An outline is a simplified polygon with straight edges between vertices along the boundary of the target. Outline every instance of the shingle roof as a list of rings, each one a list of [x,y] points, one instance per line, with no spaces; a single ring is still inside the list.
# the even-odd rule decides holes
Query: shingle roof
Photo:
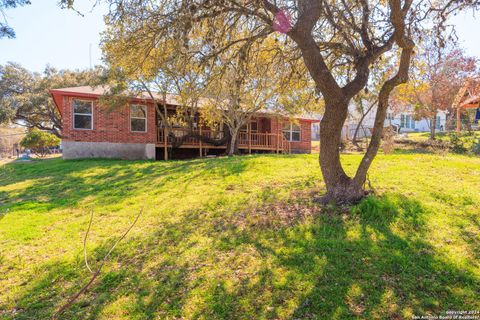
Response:
[[[49,91],[53,93],[76,94],[89,95],[96,96],[100,96],[109,93],[111,87],[104,85],[106,86],[85,86],[71,87],[52,89]],[[166,103],[170,105],[175,105],[179,106],[182,105],[181,99],[179,95],[169,93],[166,97]],[[293,117],[306,120],[319,121],[318,116],[310,114],[306,114],[302,115],[297,115]],[[135,94],[127,95],[133,98],[151,100],[151,96],[146,92],[139,93]],[[198,106],[201,107],[212,101],[212,99],[206,98],[200,98],[198,102]],[[152,92],[152,94],[157,101],[163,101],[163,97],[160,93],[156,92]],[[273,112],[265,109],[258,112],[260,113],[267,114],[272,114]]]
[[[466,107],[471,107],[476,104],[480,103],[480,78],[480,77],[467,79],[463,87],[459,91],[457,95],[454,100],[453,107],[465,108]]]
[[[58,92],[76,94],[82,94],[98,96],[108,94],[110,90],[110,86],[80,86],[78,87],[70,87],[54,89],[49,90],[53,92]],[[167,94],[167,104],[176,105],[181,105],[179,96],[174,94]],[[126,94],[135,98],[144,99],[150,100],[151,99],[150,95],[146,92],[138,94]],[[155,99],[162,100],[163,98],[159,92],[151,92]]]

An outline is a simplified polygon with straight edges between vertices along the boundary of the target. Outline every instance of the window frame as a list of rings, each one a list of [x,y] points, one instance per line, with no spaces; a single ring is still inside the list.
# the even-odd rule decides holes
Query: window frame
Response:
[[[148,109],[147,105],[141,104],[131,104],[129,110],[129,120],[130,132],[139,133],[147,133],[148,131],[148,120],[147,122],[148,116]],[[141,119],[145,121],[145,130],[143,131],[132,130],[132,119]],[[132,107],[134,107],[135,106],[140,106],[145,108],[145,117],[139,118],[141,117],[132,117]]]
[[[282,132],[284,135],[285,138],[285,133],[288,132],[288,134],[289,138],[287,140],[290,142],[300,142],[302,141],[301,124],[302,123],[296,124],[295,124],[292,122],[290,122],[289,125],[289,129],[285,130],[285,125],[283,129],[282,127]],[[299,134],[299,138],[298,140],[294,140],[292,139],[293,135],[294,132]],[[295,125],[298,126],[298,130],[293,130],[293,126]]]
[[[90,131],[94,130],[94,102],[93,100],[83,99],[79,99],[75,98],[71,100],[72,116],[72,126],[73,130],[85,130]],[[77,115],[86,116],[90,116],[91,118],[90,128],[79,128],[75,127],[75,116]],[[75,112],[74,100],[75,101],[79,101],[86,102],[90,103],[91,107],[91,112],[90,114],[80,113]]]
[[[407,129],[415,129],[415,121],[411,115],[407,114],[401,114],[400,127],[400,128]]]
[[[249,122],[247,122],[240,128],[240,132],[243,132],[248,133],[248,126],[250,123],[250,132],[253,133],[258,133],[258,120],[252,120]],[[257,128],[256,130],[252,130],[251,128],[251,124],[254,123],[255,123]]]
[[[415,129],[415,119],[414,121],[413,116],[409,115],[407,115],[407,119],[410,119],[410,127],[408,128],[412,129]]]

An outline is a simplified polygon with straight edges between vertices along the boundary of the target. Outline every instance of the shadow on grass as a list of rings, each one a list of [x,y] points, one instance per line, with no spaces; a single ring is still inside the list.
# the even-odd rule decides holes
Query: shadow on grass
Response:
[[[416,147],[412,148],[395,148],[393,154],[401,155],[408,154],[434,154],[436,153],[431,150],[429,150],[425,148],[419,148]]]
[[[346,213],[341,209],[316,207],[311,204],[294,204],[289,210],[302,210],[303,205],[313,206],[318,214],[297,219],[295,223],[255,223],[262,216],[244,216],[250,223],[236,224],[234,218],[239,212],[212,214],[201,210],[185,214],[178,221],[166,223],[153,235],[134,238],[120,245],[111,260],[122,267],[106,271],[87,294],[83,297],[65,314],[65,318],[83,318],[94,319],[100,316],[114,318],[120,315],[142,319],[163,318],[250,319],[394,319],[411,318],[412,314],[438,313],[447,310],[467,310],[475,308],[479,279],[449,262],[449,258],[430,245],[426,239],[429,232],[425,221],[429,213],[418,201],[397,194],[391,194],[380,198],[369,197]],[[80,254],[75,264],[56,263],[40,266],[42,276],[29,280],[23,295],[18,298],[18,309],[11,318],[19,319],[46,318],[88,279]],[[96,248],[93,255],[99,260],[114,239],[110,239]],[[276,219],[277,214],[270,214],[268,219]]]
[[[225,177],[242,173],[248,165],[248,160],[238,158],[230,158],[182,161],[157,162],[112,160],[104,159],[72,160],[66,161],[62,159],[34,161],[30,163],[17,163],[7,164],[8,175],[0,176],[0,187],[20,183],[27,184],[17,193],[0,192],[0,204],[11,209],[21,210],[34,204],[37,212],[52,210],[57,208],[77,206],[83,200],[89,196],[93,201],[98,198],[102,205],[114,204],[123,201],[128,197],[142,192],[141,185],[155,184],[159,186],[173,180],[177,183],[184,184],[207,173],[216,175],[218,177]]]

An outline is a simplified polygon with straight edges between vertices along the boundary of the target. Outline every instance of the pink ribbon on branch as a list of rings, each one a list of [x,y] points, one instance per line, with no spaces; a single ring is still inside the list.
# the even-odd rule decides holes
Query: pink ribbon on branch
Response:
[[[274,31],[286,34],[287,33],[292,29],[291,18],[287,11],[285,9],[281,9],[275,14],[273,22],[273,29]]]

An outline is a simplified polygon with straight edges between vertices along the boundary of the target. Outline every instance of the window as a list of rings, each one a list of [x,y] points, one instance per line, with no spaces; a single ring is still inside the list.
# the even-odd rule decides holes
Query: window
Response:
[[[285,137],[288,141],[300,141],[301,135],[301,130],[300,125],[292,123],[286,123],[285,126],[284,124],[283,133]]]
[[[440,130],[442,129],[441,122],[441,118],[440,116],[436,116],[436,130]]]
[[[411,116],[407,116],[410,120],[410,127],[411,129],[415,129],[415,121]]]
[[[136,132],[146,132],[147,130],[147,109],[145,105],[131,105],[130,112],[131,131]]]
[[[251,132],[257,132],[258,130],[258,123],[256,121],[252,121],[250,125],[250,128]]]
[[[389,120],[394,120],[394,114],[392,112],[388,112],[387,115],[386,119]]]
[[[401,116],[401,120],[400,127],[402,128],[406,128],[415,129],[415,122],[413,118],[409,115],[406,115],[402,114]]]
[[[258,130],[258,125],[257,121],[253,120],[250,123],[250,128],[251,132],[256,133]],[[247,132],[248,130],[247,124],[245,124],[241,127],[240,131],[243,132]]]
[[[89,130],[93,130],[93,102],[86,100],[78,100],[76,99],[72,101],[73,111],[73,129]]]

